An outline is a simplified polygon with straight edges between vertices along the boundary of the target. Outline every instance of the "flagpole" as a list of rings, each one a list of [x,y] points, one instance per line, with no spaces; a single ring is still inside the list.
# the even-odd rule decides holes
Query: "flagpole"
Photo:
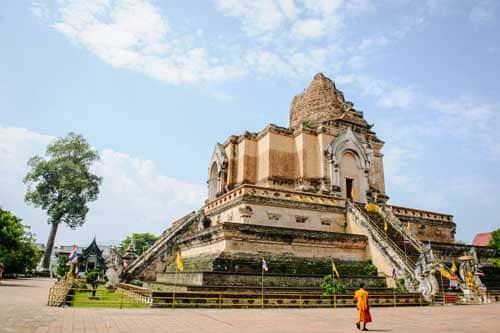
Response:
[[[172,308],[174,308],[175,302],[176,285],[177,276],[178,272],[178,271],[177,267],[175,272],[174,279],[174,286],[173,291],[172,304]]]
[[[263,284],[264,278],[264,268],[262,265],[261,270],[261,307],[264,308],[264,288]]]

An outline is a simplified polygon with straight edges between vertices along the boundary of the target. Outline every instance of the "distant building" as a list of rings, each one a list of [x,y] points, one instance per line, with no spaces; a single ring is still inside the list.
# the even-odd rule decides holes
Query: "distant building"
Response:
[[[90,245],[86,248],[82,250],[81,254],[78,255],[78,273],[83,274],[86,272],[96,268],[100,270],[101,272],[105,272],[106,268],[105,260],[103,256],[103,250],[100,249],[96,242],[96,239],[94,238]]]
[[[54,246],[51,257],[49,270],[52,276],[55,274],[57,263],[57,258],[61,256],[69,257],[71,251],[73,246],[71,245],[60,245],[58,246]],[[101,256],[105,261],[111,254],[113,246],[109,245],[100,245],[98,246],[96,242],[95,245],[101,252]],[[77,246],[77,252],[79,257],[83,255],[85,248],[81,246]],[[37,246],[40,250],[45,251],[45,244],[37,243]],[[91,247],[95,240],[95,238],[93,241],[87,248]],[[42,270],[41,265],[41,261],[39,265],[40,270]],[[83,267],[79,267],[80,272]],[[82,271],[86,271],[85,269]]]
[[[488,232],[484,233],[480,233],[476,234],[472,243],[472,245],[477,246],[489,246],[490,242],[492,239],[492,232]]]

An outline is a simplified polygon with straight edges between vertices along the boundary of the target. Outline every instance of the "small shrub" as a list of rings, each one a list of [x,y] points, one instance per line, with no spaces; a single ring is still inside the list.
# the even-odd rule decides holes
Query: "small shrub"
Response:
[[[59,279],[63,279],[68,271],[69,269],[68,260],[69,260],[67,256],[58,256],[57,259],[56,271],[56,275]]]
[[[134,280],[130,281],[130,284],[141,287],[143,286],[143,281],[142,281],[138,279],[132,279]]]
[[[92,286],[92,296],[95,297],[96,292],[99,280],[100,270],[95,268],[95,269],[90,270],[85,273],[86,281],[88,283]]]
[[[376,276],[378,271],[377,272],[377,267],[370,262],[367,262],[363,267],[362,271],[364,276]]]
[[[401,278],[396,280],[396,285],[395,292],[398,293],[408,293],[408,291],[404,285],[405,281],[403,278]]]
[[[332,275],[326,275],[323,280],[321,286],[324,290],[324,294],[329,295],[338,294],[342,294],[346,293],[347,288],[346,287],[340,280],[337,280],[332,277]]]

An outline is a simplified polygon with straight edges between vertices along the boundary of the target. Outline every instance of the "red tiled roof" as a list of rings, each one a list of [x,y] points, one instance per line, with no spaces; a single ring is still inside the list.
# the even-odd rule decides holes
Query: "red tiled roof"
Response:
[[[480,233],[476,234],[472,243],[473,245],[478,246],[488,246],[492,238],[492,232],[488,232],[486,233]]]

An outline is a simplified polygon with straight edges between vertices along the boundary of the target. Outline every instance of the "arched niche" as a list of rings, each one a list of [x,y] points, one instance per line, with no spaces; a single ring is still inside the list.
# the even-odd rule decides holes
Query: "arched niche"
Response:
[[[342,155],[340,162],[340,186],[342,195],[349,199],[354,201],[359,202],[363,201],[362,188],[364,173],[362,168],[360,168],[360,159],[358,155],[355,151],[349,150],[345,150]]]
[[[221,144],[217,144],[213,152],[209,168],[208,179],[207,183],[208,185],[208,200],[212,200],[224,193],[226,184],[228,160],[224,148]]]
[[[329,165],[329,170],[331,185],[331,193],[360,202],[366,202],[366,193],[369,188],[369,170],[371,162],[371,153],[368,153],[361,142],[354,134],[349,127],[345,132],[334,139],[327,147],[325,152]]]

